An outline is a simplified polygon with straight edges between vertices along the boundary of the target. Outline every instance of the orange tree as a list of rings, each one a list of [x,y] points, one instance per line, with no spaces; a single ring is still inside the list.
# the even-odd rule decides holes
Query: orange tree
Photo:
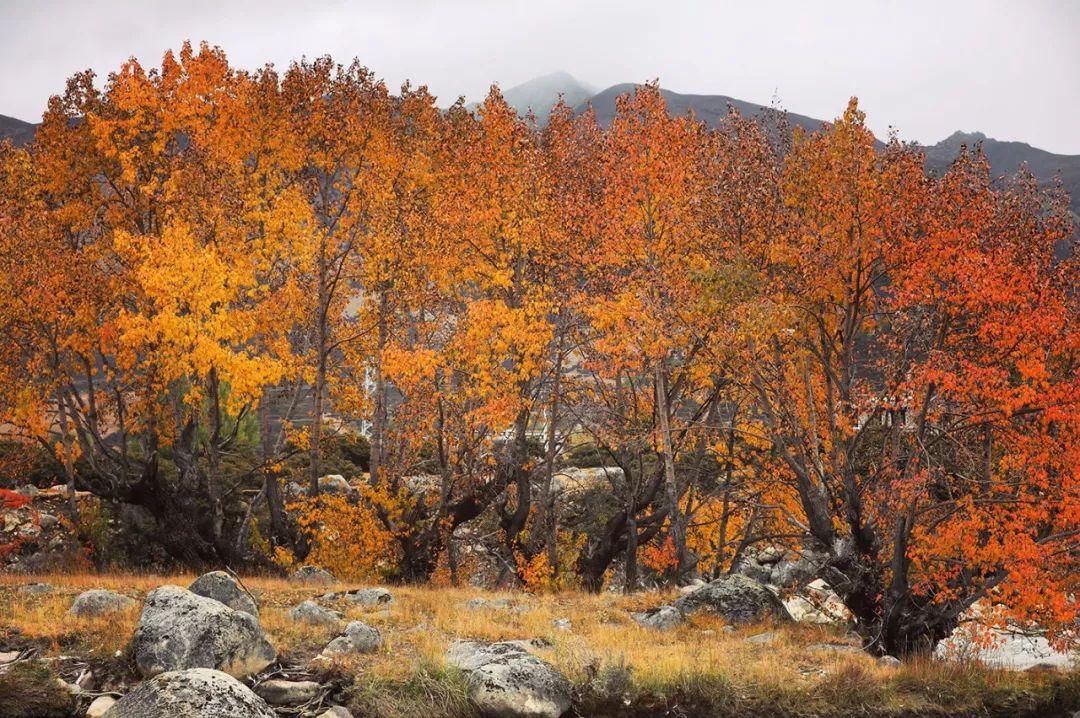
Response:
[[[1037,618],[1054,627],[1076,615],[1065,597],[1074,587],[1076,546],[1076,322],[1074,262],[1054,262],[1054,245],[1070,234],[1060,198],[1041,196],[1029,178],[995,190],[982,160],[964,156],[940,181],[925,177],[920,153],[894,143],[879,153],[854,102],[834,125],[810,136],[799,134],[785,166],[782,186],[787,212],[782,232],[769,249],[771,320],[747,333],[747,387],[799,501],[808,540],[829,556],[823,573],[857,618],[867,644],[877,651],[898,654],[930,648],[955,627],[964,611],[979,599],[1009,605],[1015,617]]]

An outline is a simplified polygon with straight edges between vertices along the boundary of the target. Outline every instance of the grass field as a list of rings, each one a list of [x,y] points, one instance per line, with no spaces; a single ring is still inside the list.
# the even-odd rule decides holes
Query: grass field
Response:
[[[637,626],[628,614],[672,598],[658,593],[634,595],[565,593],[539,596],[460,589],[392,588],[394,603],[367,609],[339,606],[349,620],[359,619],[381,629],[386,643],[378,654],[332,663],[316,663],[314,670],[337,686],[337,696],[359,715],[445,717],[473,716],[462,677],[442,663],[446,648],[457,637],[483,640],[542,639],[550,644],[536,652],[562,670],[576,686],[575,709],[580,716],[904,716],[1067,715],[1080,707],[1080,676],[1050,671],[1008,672],[975,665],[919,659],[892,668],[859,651],[814,648],[820,644],[851,644],[843,629],[802,624],[727,628],[718,619],[697,615],[675,630],[659,632]],[[135,678],[126,648],[140,616],[138,608],[100,620],[74,620],[65,614],[76,594],[90,588],[108,588],[138,599],[160,584],[188,585],[196,576],[100,575],[49,575],[30,578],[0,575],[0,650],[34,649],[42,656],[78,656],[118,683]],[[306,668],[337,630],[294,623],[287,613],[298,602],[332,589],[297,585],[278,579],[249,576],[243,582],[260,601],[262,625],[286,665]],[[16,592],[17,585],[32,581],[49,582],[58,590],[31,598]],[[469,609],[465,602],[476,597],[509,599],[514,607]],[[747,642],[746,638],[767,631],[776,633],[770,643]],[[570,631],[555,627],[557,617],[571,620]]]

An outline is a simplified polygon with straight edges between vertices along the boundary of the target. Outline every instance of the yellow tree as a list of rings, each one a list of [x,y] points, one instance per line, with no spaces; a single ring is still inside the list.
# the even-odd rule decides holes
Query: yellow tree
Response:
[[[653,428],[666,498],[664,510],[676,551],[678,577],[694,569],[686,544],[687,521],[680,503],[688,484],[676,474],[680,448],[694,443],[688,431],[687,412],[676,408],[690,406],[692,420],[700,421],[713,412],[716,394],[706,375],[696,369],[708,340],[707,327],[692,317],[699,307],[697,277],[708,270],[708,258],[703,252],[705,227],[699,203],[706,190],[704,168],[708,140],[703,125],[691,117],[671,118],[657,84],[649,84],[618,100],[616,115],[606,135],[601,170],[604,176],[601,239],[588,263],[594,270],[588,284],[592,302],[588,314],[595,336],[593,350],[604,357],[604,381],[615,381],[619,375],[636,383],[646,376],[651,396],[646,403],[654,418]]]

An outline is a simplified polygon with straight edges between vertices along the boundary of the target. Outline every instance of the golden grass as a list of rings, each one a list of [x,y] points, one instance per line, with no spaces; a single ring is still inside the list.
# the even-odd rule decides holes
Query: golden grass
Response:
[[[969,664],[957,665],[927,660],[910,662],[899,668],[885,667],[865,653],[809,650],[811,644],[845,641],[842,629],[809,625],[755,626],[725,631],[722,620],[698,615],[673,631],[660,632],[640,627],[630,619],[629,612],[671,600],[672,594],[650,593],[637,595],[566,593],[540,596],[451,588],[392,587],[393,604],[367,608],[339,605],[347,620],[361,620],[382,630],[386,645],[377,654],[335,663],[331,669],[356,677],[355,700],[365,711],[391,715],[463,715],[460,680],[442,664],[448,644],[459,637],[487,641],[541,638],[551,645],[536,651],[567,674],[596,715],[619,714],[628,701],[644,710],[669,708],[673,699],[693,716],[692,706],[711,716],[723,705],[753,715],[769,710],[799,715],[914,715],[936,711],[981,711],[991,702],[1008,704],[1018,696],[1080,695],[1076,675],[995,671]],[[75,595],[90,588],[107,588],[140,599],[152,588],[166,583],[187,586],[196,576],[90,575],[0,576],[0,633],[31,642],[45,652],[105,658],[124,651],[138,621],[138,607],[102,620],[75,620],[65,615]],[[294,623],[287,614],[293,605],[319,594],[351,586],[322,587],[300,586],[277,578],[245,577],[244,584],[260,599],[261,623],[285,663],[307,664],[338,631],[334,628]],[[32,581],[51,583],[58,590],[39,598],[17,594],[16,585]],[[469,610],[467,600],[477,598],[511,600],[513,609]],[[762,645],[745,642],[748,636],[767,630],[777,633],[776,641]],[[555,618],[569,618],[573,628],[567,632],[552,625]]]

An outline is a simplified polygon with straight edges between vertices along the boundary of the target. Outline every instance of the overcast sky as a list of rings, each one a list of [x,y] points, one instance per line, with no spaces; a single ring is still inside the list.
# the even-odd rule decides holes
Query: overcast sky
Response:
[[[883,135],[893,125],[902,138],[933,143],[957,130],[979,130],[998,139],[1021,140],[1058,153],[1080,154],[1080,3],[1069,0],[996,1],[800,0],[796,2],[696,0],[536,0],[526,3],[513,0],[322,0],[313,3],[294,0],[0,0],[0,113],[37,122],[49,96],[62,90],[67,75],[91,67],[103,78],[132,54],[148,65],[158,63],[163,51],[188,39],[222,45],[233,63],[250,69],[271,61],[281,68],[298,57],[330,54],[343,63],[356,57],[394,86],[406,79],[429,86],[445,105],[462,95],[477,100],[493,81],[505,88],[553,70],[564,70],[601,89],[615,83],[659,78],[663,86],[679,92],[723,94],[768,105],[774,97],[788,110],[828,120],[842,111],[848,97],[857,94],[874,130]]]

